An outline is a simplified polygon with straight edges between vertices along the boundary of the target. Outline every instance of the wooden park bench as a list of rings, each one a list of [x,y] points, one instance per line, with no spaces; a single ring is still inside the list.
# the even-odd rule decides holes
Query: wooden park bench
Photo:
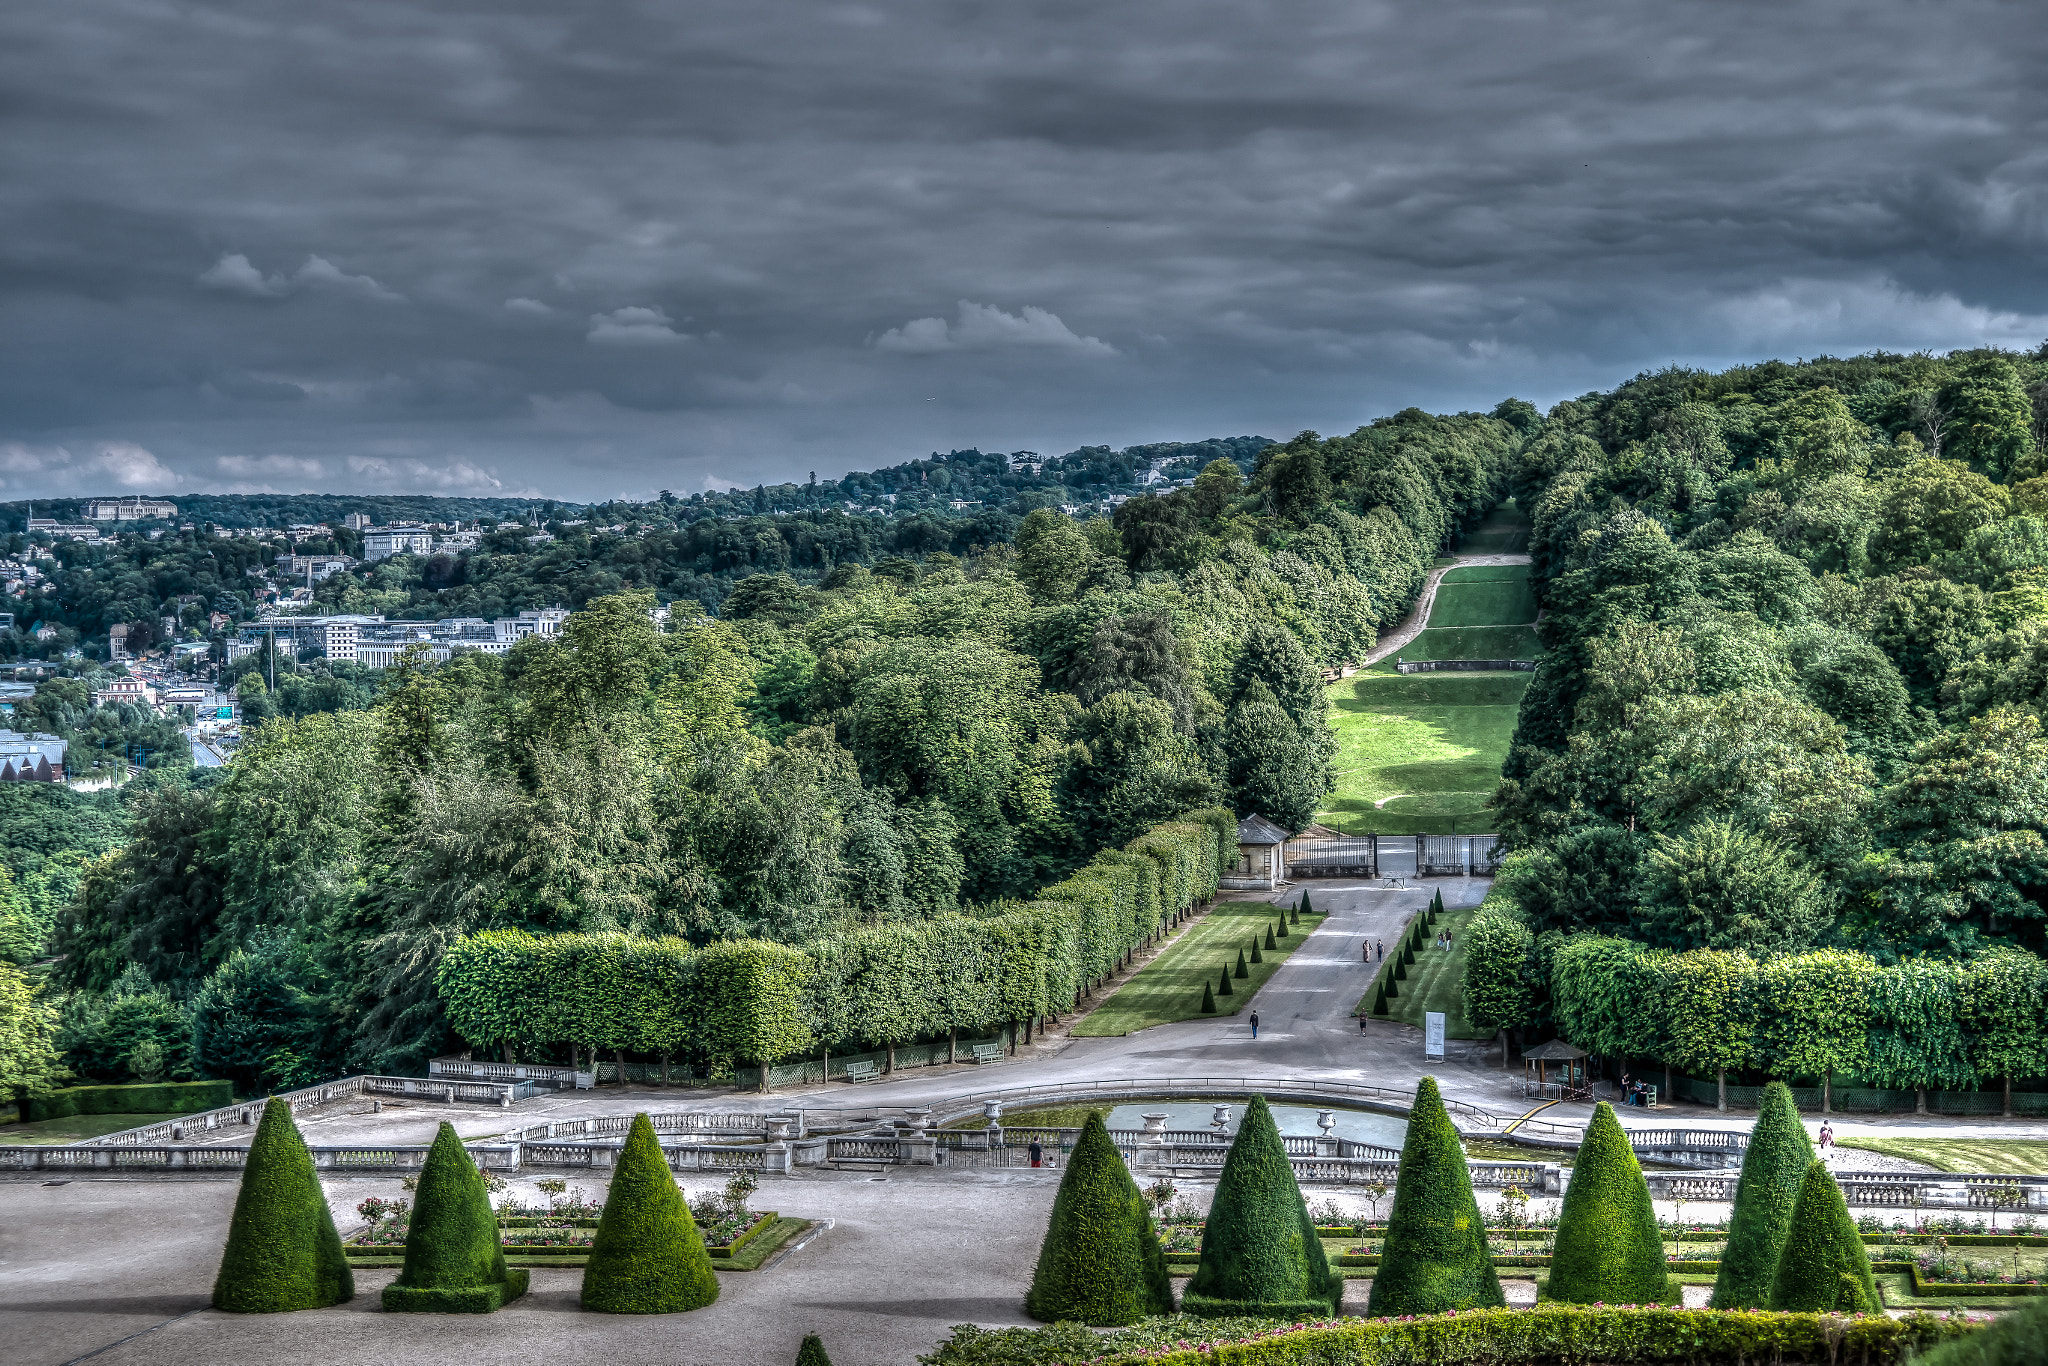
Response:
[[[973,1061],[977,1064],[994,1064],[1004,1061],[1004,1049],[1001,1043],[988,1043],[972,1045]]]
[[[871,1059],[860,1059],[847,1062],[844,1074],[848,1082],[855,1083],[876,1080],[880,1074],[877,1064]]]

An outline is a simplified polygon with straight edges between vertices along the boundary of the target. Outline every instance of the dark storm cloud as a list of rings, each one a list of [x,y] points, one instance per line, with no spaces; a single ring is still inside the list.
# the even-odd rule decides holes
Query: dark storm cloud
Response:
[[[837,472],[954,445],[1041,447],[1353,425],[1400,406],[1483,407],[1511,392],[1546,402],[1667,362],[2037,341],[2048,331],[2040,74],[2048,27],[2021,4],[975,4],[588,3],[566,6],[367,3],[342,7],[34,0],[0,14],[0,489],[10,496],[123,488],[529,488],[573,498]]]

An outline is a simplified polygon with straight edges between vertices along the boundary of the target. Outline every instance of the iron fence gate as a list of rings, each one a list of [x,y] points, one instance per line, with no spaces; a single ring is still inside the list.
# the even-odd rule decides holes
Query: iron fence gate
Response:
[[[1285,844],[1286,876],[1296,879],[1329,877],[1408,878],[1423,876],[1490,876],[1496,873],[1502,850],[1497,835],[1367,835],[1293,839]]]

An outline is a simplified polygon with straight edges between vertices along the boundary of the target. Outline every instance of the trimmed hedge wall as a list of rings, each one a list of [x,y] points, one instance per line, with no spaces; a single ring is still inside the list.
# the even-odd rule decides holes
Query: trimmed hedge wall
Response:
[[[61,1089],[45,1097],[21,1101],[25,1120],[33,1121],[99,1114],[190,1114],[227,1106],[234,1102],[231,1082],[224,1080],[87,1086]]]
[[[1067,1010],[1180,911],[1214,894],[1227,840],[1234,851],[1235,817],[1216,807],[1156,826],[1121,850],[1110,850],[1030,902],[1005,904],[984,915],[953,914],[911,924],[877,926],[822,938],[801,947],[750,940],[722,941],[697,950],[679,938],[642,939],[620,934],[536,936],[518,930],[491,931],[461,939],[445,953],[435,979],[455,1031],[476,1046],[565,1044],[664,1056],[693,1051],[718,1060],[756,1065],[815,1052],[978,1032]]]
[[[1853,1363],[1857,1366],[1897,1366],[1920,1352],[1979,1330],[1976,1324],[1923,1312],[1896,1320],[1882,1315],[1847,1318],[1832,1315],[1544,1304],[1528,1310],[1488,1308],[1413,1319],[1344,1319],[1295,1325],[1239,1320],[1215,1324],[1184,1316],[1160,1319],[1098,1335],[1071,1324],[1036,1330],[962,1327],[923,1360],[931,1366],[1062,1366],[1085,1361],[1097,1366],[1337,1366],[1341,1363],[1614,1363],[1771,1362],[1783,1366]]]

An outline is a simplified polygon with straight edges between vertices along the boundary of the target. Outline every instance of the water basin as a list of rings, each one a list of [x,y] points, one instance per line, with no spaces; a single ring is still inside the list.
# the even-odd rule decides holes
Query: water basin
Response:
[[[1143,1129],[1145,1113],[1165,1113],[1170,1116],[1165,1127],[1170,1130],[1211,1130],[1215,1103],[1178,1101],[1120,1103],[1111,1110],[1105,1121],[1111,1129]],[[1332,1109],[1331,1116],[1335,1121],[1334,1136],[1398,1150],[1404,1142],[1408,1122],[1402,1117],[1370,1111]],[[1275,1103],[1270,1109],[1283,1136],[1318,1136],[1323,1131],[1317,1126],[1318,1107]],[[1230,1103],[1230,1132],[1234,1135],[1245,1111],[1242,1101]]]

